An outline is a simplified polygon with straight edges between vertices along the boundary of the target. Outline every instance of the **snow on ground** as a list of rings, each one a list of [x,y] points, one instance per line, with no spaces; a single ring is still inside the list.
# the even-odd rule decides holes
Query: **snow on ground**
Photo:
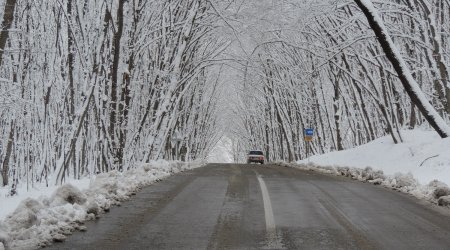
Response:
[[[203,163],[166,162],[161,160],[143,164],[137,168],[122,172],[114,171],[97,175],[97,176],[80,180],[70,180],[61,186],[47,187],[36,186],[27,191],[26,185],[18,188],[18,194],[14,196],[7,196],[8,189],[0,189],[0,250],[5,248],[22,249],[29,249],[48,245],[55,241],[63,241],[73,230],[84,230],[83,221],[95,219],[102,213],[109,211],[110,207],[128,199],[143,187],[149,185],[173,174],[185,170],[203,166]]]
[[[22,201],[28,198],[38,197],[44,194],[51,194],[55,192],[58,186],[52,186],[46,187],[44,183],[35,183],[33,188],[30,183],[28,189],[26,183],[22,183],[24,184],[17,188],[17,195],[11,196],[9,195],[10,189],[9,187],[0,187],[0,201],[1,205],[0,214],[0,221],[5,220],[6,216],[12,213],[18,206]],[[81,189],[85,189],[89,187],[90,181],[89,177],[84,179],[78,180],[71,179],[66,181],[66,183],[69,183]]]
[[[404,142],[400,144],[394,144],[390,136],[386,136],[355,148],[342,151],[337,151],[321,155],[316,155],[293,164],[279,163],[281,164],[309,170],[345,176],[398,190],[435,203],[448,206],[450,202],[450,160],[450,138],[442,139],[433,131],[416,130],[401,131]]]
[[[310,162],[319,165],[332,165],[354,167],[364,168],[368,166],[378,170],[382,170],[386,175],[393,175],[397,173],[410,173],[422,184],[427,184],[432,180],[437,179],[450,185],[450,138],[442,139],[433,131],[412,130],[401,131],[404,143],[398,144],[394,144],[390,136],[386,136],[373,141],[367,144],[351,149],[343,151],[337,151],[326,154],[309,157]],[[308,163],[307,159],[298,163]]]

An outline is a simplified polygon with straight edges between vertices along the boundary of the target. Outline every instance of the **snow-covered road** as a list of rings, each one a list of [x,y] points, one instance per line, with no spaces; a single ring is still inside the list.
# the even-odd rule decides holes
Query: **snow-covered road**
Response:
[[[272,165],[263,165],[211,164],[205,167],[177,174],[142,190],[131,200],[113,209],[99,220],[87,223],[87,232],[77,232],[64,243],[56,243],[49,249],[259,249],[263,248],[280,249],[448,249],[450,245],[450,218],[448,210],[395,191],[342,177],[321,174],[314,172]]]

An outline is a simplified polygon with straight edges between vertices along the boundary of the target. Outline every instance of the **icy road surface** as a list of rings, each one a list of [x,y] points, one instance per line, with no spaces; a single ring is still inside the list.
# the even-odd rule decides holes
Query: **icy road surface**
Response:
[[[254,165],[211,164],[205,167],[184,172],[166,179],[142,190],[131,200],[113,208],[99,220],[87,224],[88,232],[77,232],[64,243],[57,243],[46,249],[450,249],[450,222],[449,211],[381,187],[355,181],[342,177],[335,177],[285,167],[266,165]]]

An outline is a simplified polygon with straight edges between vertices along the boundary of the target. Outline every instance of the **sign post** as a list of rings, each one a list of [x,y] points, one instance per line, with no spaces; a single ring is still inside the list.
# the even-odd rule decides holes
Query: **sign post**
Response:
[[[309,142],[313,140],[312,139],[314,134],[314,129],[312,128],[306,128],[304,132],[305,134],[305,141]]]
[[[311,147],[310,143],[313,139],[314,132],[314,128],[305,128],[304,131],[304,136],[306,144],[306,155],[308,159],[308,163],[309,161],[309,156]]]
[[[171,141],[173,146],[175,146],[175,159],[178,160],[179,160],[179,146],[181,141],[183,141],[183,139],[179,132],[178,131],[174,131],[176,132],[172,135]]]

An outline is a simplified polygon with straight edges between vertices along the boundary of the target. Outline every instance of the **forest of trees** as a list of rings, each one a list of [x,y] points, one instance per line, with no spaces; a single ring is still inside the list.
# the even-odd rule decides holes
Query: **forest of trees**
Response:
[[[259,40],[258,45],[241,59],[246,61],[239,104],[235,109],[239,117],[239,125],[234,127],[233,136],[237,148],[262,148],[270,160],[281,160],[292,161],[304,158],[308,155],[350,148],[363,144],[385,135],[390,135],[395,143],[402,143],[401,130],[430,125],[423,115],[428,113],[418,109],[402,85],[397,69],[392,62],[356,2],[363,3],[371,1],[323,1],[319,3],[312,1],[273,1],[264,13],[254,13],[248,7],[248,13],[264,27],[264,32],[255,33],[253,39]],[[392,1],[372,1],[396,48],[426,98],[426,102],[430,102],[448,130],[450,107],[450,1],[440,0],[396,0]],[[315,128],[314,140],[309,145],[304,139],[304,128]]]
[[[164,1],[130,0],[108,1],[100,0],[22,1],[0,1],[3,21],[0,42],[2,55],[0,63],[0,128],[2,185],[13,185],[18,182],[58,182],[62,182],[66,176],[76,177],[115,169],[120,170],[134,167],[136,162],[145,162],[151,159],[194,159],[204,157],[219,138],[215,120],[217,87],[208,69],[215,57],[223,50],[226,43],[210,35],[215,16],[208,14],[209,8],[206,0],[178,0]]]
[[[101,172],[133,168],[141,162],[158,159],[185,160],[204,159],[224,134],[231,139],[238,155],[255,148],[265,150],[268,160],[294,161],[309,155],[350,148],[389,134],[395,143],[402,142],[401,130],[429,125],[422,110],[418,109],[406,91],[396,68],[358,4],[369,1],[315,0],[226,0],[58,0],[40,1],[0,0],[0,16],[2,23],[0,37],[0,155],[1,185],[13,187],[19,183],[45,182],[49,185],[63,182],[66,177],[77,178]],[[450,0],[393,0],[389,1],[372,1],[413,78],[447,125],[450,118]],[[314,140],[308,146],[303,137],[305,128],[315,128]],[[226,80],[231,71],[239,77],[237,81]]]

